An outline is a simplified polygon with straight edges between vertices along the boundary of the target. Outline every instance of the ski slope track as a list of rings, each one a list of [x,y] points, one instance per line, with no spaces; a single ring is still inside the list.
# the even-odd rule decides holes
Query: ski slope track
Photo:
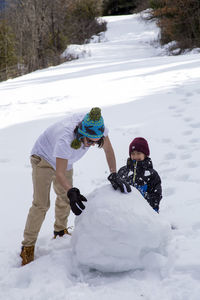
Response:
[[[72,45],[70,50],[81,54],[79,59],[0,83],[0,160],[1,198],[0,221],[1,234],[0,257],[0,300],[116,300],[120,299],[133,300],[200,300],[200,218],[200,158],[200,54],[192,52],[178,56],[167,56],[164,49],[153,46],[159,32],[155,24],[142,21],[138,14],[126,16],[104,17],[108,24],[108,30],[101,38],[101,43],[92,42],[86,45]],[[68,226],[75,226],[73,244],[69,235],[53,240],[54,207],[55,193],[51,191],[51,205],[39,235],[36,247],[35,261],[23,267],[19,256],[25,222],[32,199],[31,169],[29,159],[31,149],[36,138],[47,126],[64,117],[75,112],[87,112],[93,106],[100,106],[115,151],[118,168],[126,164],[129,143],[137,136],[145,137],[149,143],[152,161],[162,180],[163,196],[160,207],[160,214],[156,216],[149,206],[144,208],[142,199],[136,209],[140,214],[143,226],[138,220],[136,225],[126,209],[131,203],[130,195],[127,199],[108,187],[107,177],[109,173],[103,151],[94,147],[78,162],[74,166],[74,183],[88,199],[92,199],[93,192],[97,189],[99,197],[106,191],[107,201],[94,202],[87,211],[88,220],[92,221],[93,226],[82,227],[71,213]],[[139,244],[143,245],[143,256],[139,254],[136,267],[126,260],[129,270],[120,272],[121,260],[118,269],[98,269],[86,268],[90,255],[80,255],[91,253],[95,262],[103,263],[103,252],[109,244],[110,261],[115,262],[117,255],[112,254],[119,243],[118,255],[125,258],[121,245],[120,228],[126,228]],[[112,230],[105,231],[98,244],[98,233],[100,229],[92,215],[94,206],[95,211],[106,209],[106,214],[101,214],[101,221],[112,229],[112,206],[116,212],[115,199],[119,206],[118,213],[121,224],[118,234]],[[149,213],[152,219],[157,218],[156,241],[153,249],[153,241],[155,237],[154,226],[150,227],[146,221]],[[168,234],[168,229],[159,227],[162,222],[176,228]],[[87,236],[86,230],[94,238],[92,243]],[[136,258],[133,245],[133,253],[127,252],[130,257]],[[77,259],[87,264],[80,268]],[[76,238],[79,248],[75,254]],[[147,238],[147,228],[151,239]],[[132,227],[127,226],[130,219]],[[112,203],[107,208],[105,203]],[[89,252],[81,253],[81,249]],[[81,257],[76,258],[77,252]],[[79,241],[79,237],[86,236]]]

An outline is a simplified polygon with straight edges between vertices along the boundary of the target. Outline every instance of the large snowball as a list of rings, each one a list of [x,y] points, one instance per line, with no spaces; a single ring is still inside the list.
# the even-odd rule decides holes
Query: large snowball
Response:
[[[72,242],[73,258],[77,265],[105,272],[117,272],[126,271],[138,268],[144,268],[144,264],[159,255],[165,255],[165,250],[170,234],[170,229],[169,225],[163,222],[161,218],[149,205],[139,192],[134,188],[130,194],[123,194],[119,191],[114,191],[111,185],[105,185],[91,193],[87,198],[86,208],[82,214],[75,219],[75,229],[72,236]]]

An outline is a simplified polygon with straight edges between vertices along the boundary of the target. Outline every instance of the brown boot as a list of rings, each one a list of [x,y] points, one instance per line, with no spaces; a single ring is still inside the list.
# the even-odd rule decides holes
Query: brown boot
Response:
[[[22,264],[21,264],[22,266],[27,264],[33,261],[34,259],[34,246],[23,246],[21,252],[20,257],[21,255],[22,260]]]
[[[72,235],[68,230],[68,228],[71,228],[69,227],[67,228],[63,229],[65,230],[58,231],[54,231],[54,238],[55,240],[57,236],[61,237],[66,234],[71,235]]]

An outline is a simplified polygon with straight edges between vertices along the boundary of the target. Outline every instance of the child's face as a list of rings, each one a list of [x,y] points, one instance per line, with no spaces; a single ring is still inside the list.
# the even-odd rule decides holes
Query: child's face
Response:
[[[146,157],[144,153],[133,150],[135,151],[131,152],[131,159],[134,160],[139,161],[143,161],[145,158]]]

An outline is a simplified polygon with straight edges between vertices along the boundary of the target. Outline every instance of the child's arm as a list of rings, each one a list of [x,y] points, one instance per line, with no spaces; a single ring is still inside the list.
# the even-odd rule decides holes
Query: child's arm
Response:
[[[162,192],[161,181],[160,177],[156,171],[154,169],[153,172],[150,182],[148,184],[147,192],[145,196],[145,198],[152,207],[154,210],[159,211],[159,205],[162,198]]]

